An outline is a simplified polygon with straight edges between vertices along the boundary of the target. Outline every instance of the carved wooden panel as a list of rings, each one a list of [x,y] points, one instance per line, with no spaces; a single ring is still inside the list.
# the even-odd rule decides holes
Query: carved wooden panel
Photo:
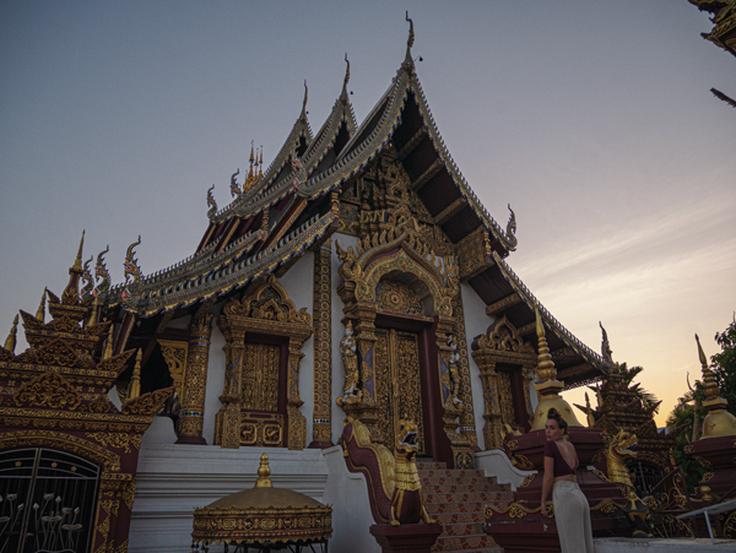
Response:
[[[376,329],[377,338],[375,353],[377,399],[380,413],[384,414],[379,424],[385,445],[390,449],[394,448],[396,431],[401,418],[410,419],[417,423],[418,431],[417,442],[419,455],[425,453],[422,401],[422,391],[419,352],[419,339],[416,333],[393,330]]]
[[[274,446],[279,447],[284,445],[285,419],[279,408],[279,394],[282,389],[280,376],[281,356],[281,348],[278,344],[250,343],[246,342],[242,374],[242,389],[240,439],[241,445],[254,446]]]
[[[278,412],[280,352],[280,347],[274,344],[246,343],[242,383],[242,411],[251,411]]]

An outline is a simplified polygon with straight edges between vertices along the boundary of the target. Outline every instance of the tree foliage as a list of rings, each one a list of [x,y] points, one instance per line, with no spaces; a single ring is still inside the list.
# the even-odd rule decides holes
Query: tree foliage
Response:
[[[728,409],[732,414],[736,415],[736,317],[723,332],[715,334],[715,339],[721,348],[721,352],[714,354],[711,358],[711,366],[715,375],[721,394],[728,402]]]
[[[697,424],[702,430],[702,422],[707,412],[702,408],[703,392],[702,383],[697,379],[689,391],[679,398],[677,403],[667,420],[667,432],[674,434],[676,444],[674,452],[675,459],[684,472],[688,486],[691,492],[700,480],[705,470],[699,463],[684,453],[684,447],[693,441],[693,426]],[[721,351],[711,356],[711,366],[720,390],[721,396],[728,400],[728,410],[736,415],[736,319],[722,332],[716,333],[715,340],[721,348]]]

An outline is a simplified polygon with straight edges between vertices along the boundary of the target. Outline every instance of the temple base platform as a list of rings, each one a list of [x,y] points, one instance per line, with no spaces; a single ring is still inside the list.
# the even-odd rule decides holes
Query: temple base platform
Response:
[[[631,552],[640,553],[722,553],[736,551],[736,540],[714,539],[691,539],[621,538],[599,538],[594,540],[595,549],[596,553],[627,553]]]

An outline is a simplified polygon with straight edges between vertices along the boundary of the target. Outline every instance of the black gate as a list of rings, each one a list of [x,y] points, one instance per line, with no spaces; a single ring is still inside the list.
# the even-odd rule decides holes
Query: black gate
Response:
[[[94,521],[96,496],[100,472],[98,466],[74,455],[45,448],[27,448],[0,452],[0,553],[87,553],[90,547],[91,532]]]
[[[665,474],[660,467],[650,462],[637,460],[628,462],[627,461],[626,466],[632,478],[637,494],[641,497],[645,497],[653,494],[656,487],[660,483]],[[660,485],[659,491],[663,491]]]

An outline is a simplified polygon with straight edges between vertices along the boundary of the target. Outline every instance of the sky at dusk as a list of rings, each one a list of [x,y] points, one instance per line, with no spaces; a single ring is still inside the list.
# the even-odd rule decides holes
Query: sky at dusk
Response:
[[[594,350],[600,349],[599,319],[606,325],[616,360],[646,367],[641,383],[663,401],[659,424],[686,388],[685,374],[699,371],[693,333],[699,332],[709,355],[716,351],[713,335],[727,326],[736,307],[736,111],[709,94],[712,86],[736,96],[736,59],[699,37],[711,27],[706,16],[684,0],[597,2],[324,2],[74,2],[7,1],[0,3],[0,190],[3,196],[0,211],[0,333],[4,336],[18,308],[34,312],[44,285],[60,294],[83,227],[87,233],[87,256],[109,246],[108,262],[115,281],[120,281],[125,247],[142,234],[138,257],[146,274],[191,255],[207,225],[205,191],[213,183],[220,208],[229,200],[229,174],[245,166],[250,140],[263,145],[266,166],[284,139],[301,108],[302,80],[309,82],[309,119],[316,132],[341,89],[345,51],[351,59],[351,100],[360,121],[385,90],[403,58],[407,32],[403,9],[408,8],[415,22],[417,70],[443,138],[469,183],[496,219],[505,224],[509,202],[517,213],[519,246],[508,262],[556,317]],[[580,403],[581,389],[567,394]]]

